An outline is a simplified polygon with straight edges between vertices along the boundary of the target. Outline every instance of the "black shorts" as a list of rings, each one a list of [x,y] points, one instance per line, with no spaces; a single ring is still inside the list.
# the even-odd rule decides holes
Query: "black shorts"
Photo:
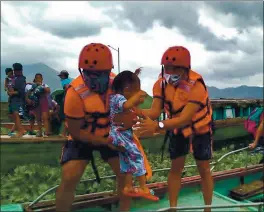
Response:
[[[71,160],[85,160],[89,161],[91,160],[93,155],[93,151],[99,151],[103,160],[106,161],[111,158],[118,157],[118,152],[113,150],[106,146],[94,146],[90,144],[78,141],[66,141],[62,149],[62,153],[60,162],[61,164],[62,165]]]
[[[192,142],[193,154],[195,159],[198,160],[210,160],[212,157],[212,137],[210,131],[209,133],[198,135],[193,136]],[[170,156],[171,160],[187,155],[189,153],[190,147],[189,137],[187,138],[186,138],[181,134],[174,135],[174,134],[170,136],[169,149]]]

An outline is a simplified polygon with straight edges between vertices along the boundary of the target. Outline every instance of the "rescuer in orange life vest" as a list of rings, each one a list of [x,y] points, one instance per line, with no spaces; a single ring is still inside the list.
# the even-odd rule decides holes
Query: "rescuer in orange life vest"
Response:
[[[118,152],[108,147],[110,140],[108,139],[109,131],[109,111],[108,98],[111,93],[111,84],[115,75],[111,71],[113,67],[112,55],[110,49],[105,45],[98,43],[91,43],[83,48],[79,57],[79,67],[80,75],[72,81],[65,98],[64,112],[66,117],[66,122],[70,136],[63,148],[61,157],[62,171],[62,180],[56,194],[56,211],[70,211],[74,198],[74,193],[77,186],[88,162],[91,161],[93,167],[98,181],[100,180],[94,163],[93,150],[99,151],[103,160],[109,163],[117,177],[118,185],[118,191],[122,191],[124,187],[124,180],[120,173]],[[120,210],[125,211],[129,210],[130,199],[121,196],[120,206]],[[126,122],[122,126],[127,127]]]
[[[168,184],[170,204],[171,207],[176,207],[177,203],[178,195],[181,185],[181,176],[184,166],[185,158],[189,151],[190,147],[189,139],[191,136],[193,152],[201,178],[201,183],[205,205],[211,205],[212,201],[213,187],[213,180],[211,175],[209,162],[212,156],[211,142],[212,132],[212,110],[207,89],[202,77],[191,69],[191,59],[189,51],[185,48],[181,46],[174,46],[167,49],[163,55],[161,60],[162,70],[161,76],[156,82],[153,87],[153,99],[152,108],[148,110],[142,110],[145,118],[138,124],[134,127],[139,127],[138,133],[140,136],[151,135],[159,131],[166,130],[166,138],[170,137],[169,149],[170,157],[172,161],[171,168],[168,178]],[[165,111],[170,119],[158,122],[153,120],[158,118],[163,108],[165,108]],[[209,208],[204,211],[210,211]]]

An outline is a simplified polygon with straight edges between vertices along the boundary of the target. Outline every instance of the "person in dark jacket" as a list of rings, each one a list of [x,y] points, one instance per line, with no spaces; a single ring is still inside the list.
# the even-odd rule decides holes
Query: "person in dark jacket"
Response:
[[[9,96],[9,115],[10,113],[15,124],[15,127],[17,131],[17,133],[14,137],[19,137],[23,136],[24,132],[24,130],[21,123],[19,113],[21,109],[23,110],[25,103],[25,94],[26,78],[23,74],[23,66],[19,63],[14,63],[13,65],[13,69],[15,77],[14,84],[14,89],[13,91],[9,91],[7,92]]]

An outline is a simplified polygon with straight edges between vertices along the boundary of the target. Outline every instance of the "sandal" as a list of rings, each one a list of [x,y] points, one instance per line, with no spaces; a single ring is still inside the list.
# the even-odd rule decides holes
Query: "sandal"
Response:
[[[142,190],[137,188],[133,188],[133,190],[131,191],[125,191],[122,193],[126,196],[131,197],[140,197],[153,201],[159,201],[159,198],[155,196],[154,195],[154,191],[153,193],[151,189],[148,193],[142,191]]]

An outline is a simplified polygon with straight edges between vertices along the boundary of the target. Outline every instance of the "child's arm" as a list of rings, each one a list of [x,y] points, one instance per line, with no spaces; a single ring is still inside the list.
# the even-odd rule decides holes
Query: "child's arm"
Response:
[[[134,107],[140,103],[147,95],[148,94],[144,91],[141,90],[138,92],[124,103],[123,105],[123,109],[126,110],[128,110]]]
[[[7,78],[5,78],[4,85],[5,91],[7,91]]]

